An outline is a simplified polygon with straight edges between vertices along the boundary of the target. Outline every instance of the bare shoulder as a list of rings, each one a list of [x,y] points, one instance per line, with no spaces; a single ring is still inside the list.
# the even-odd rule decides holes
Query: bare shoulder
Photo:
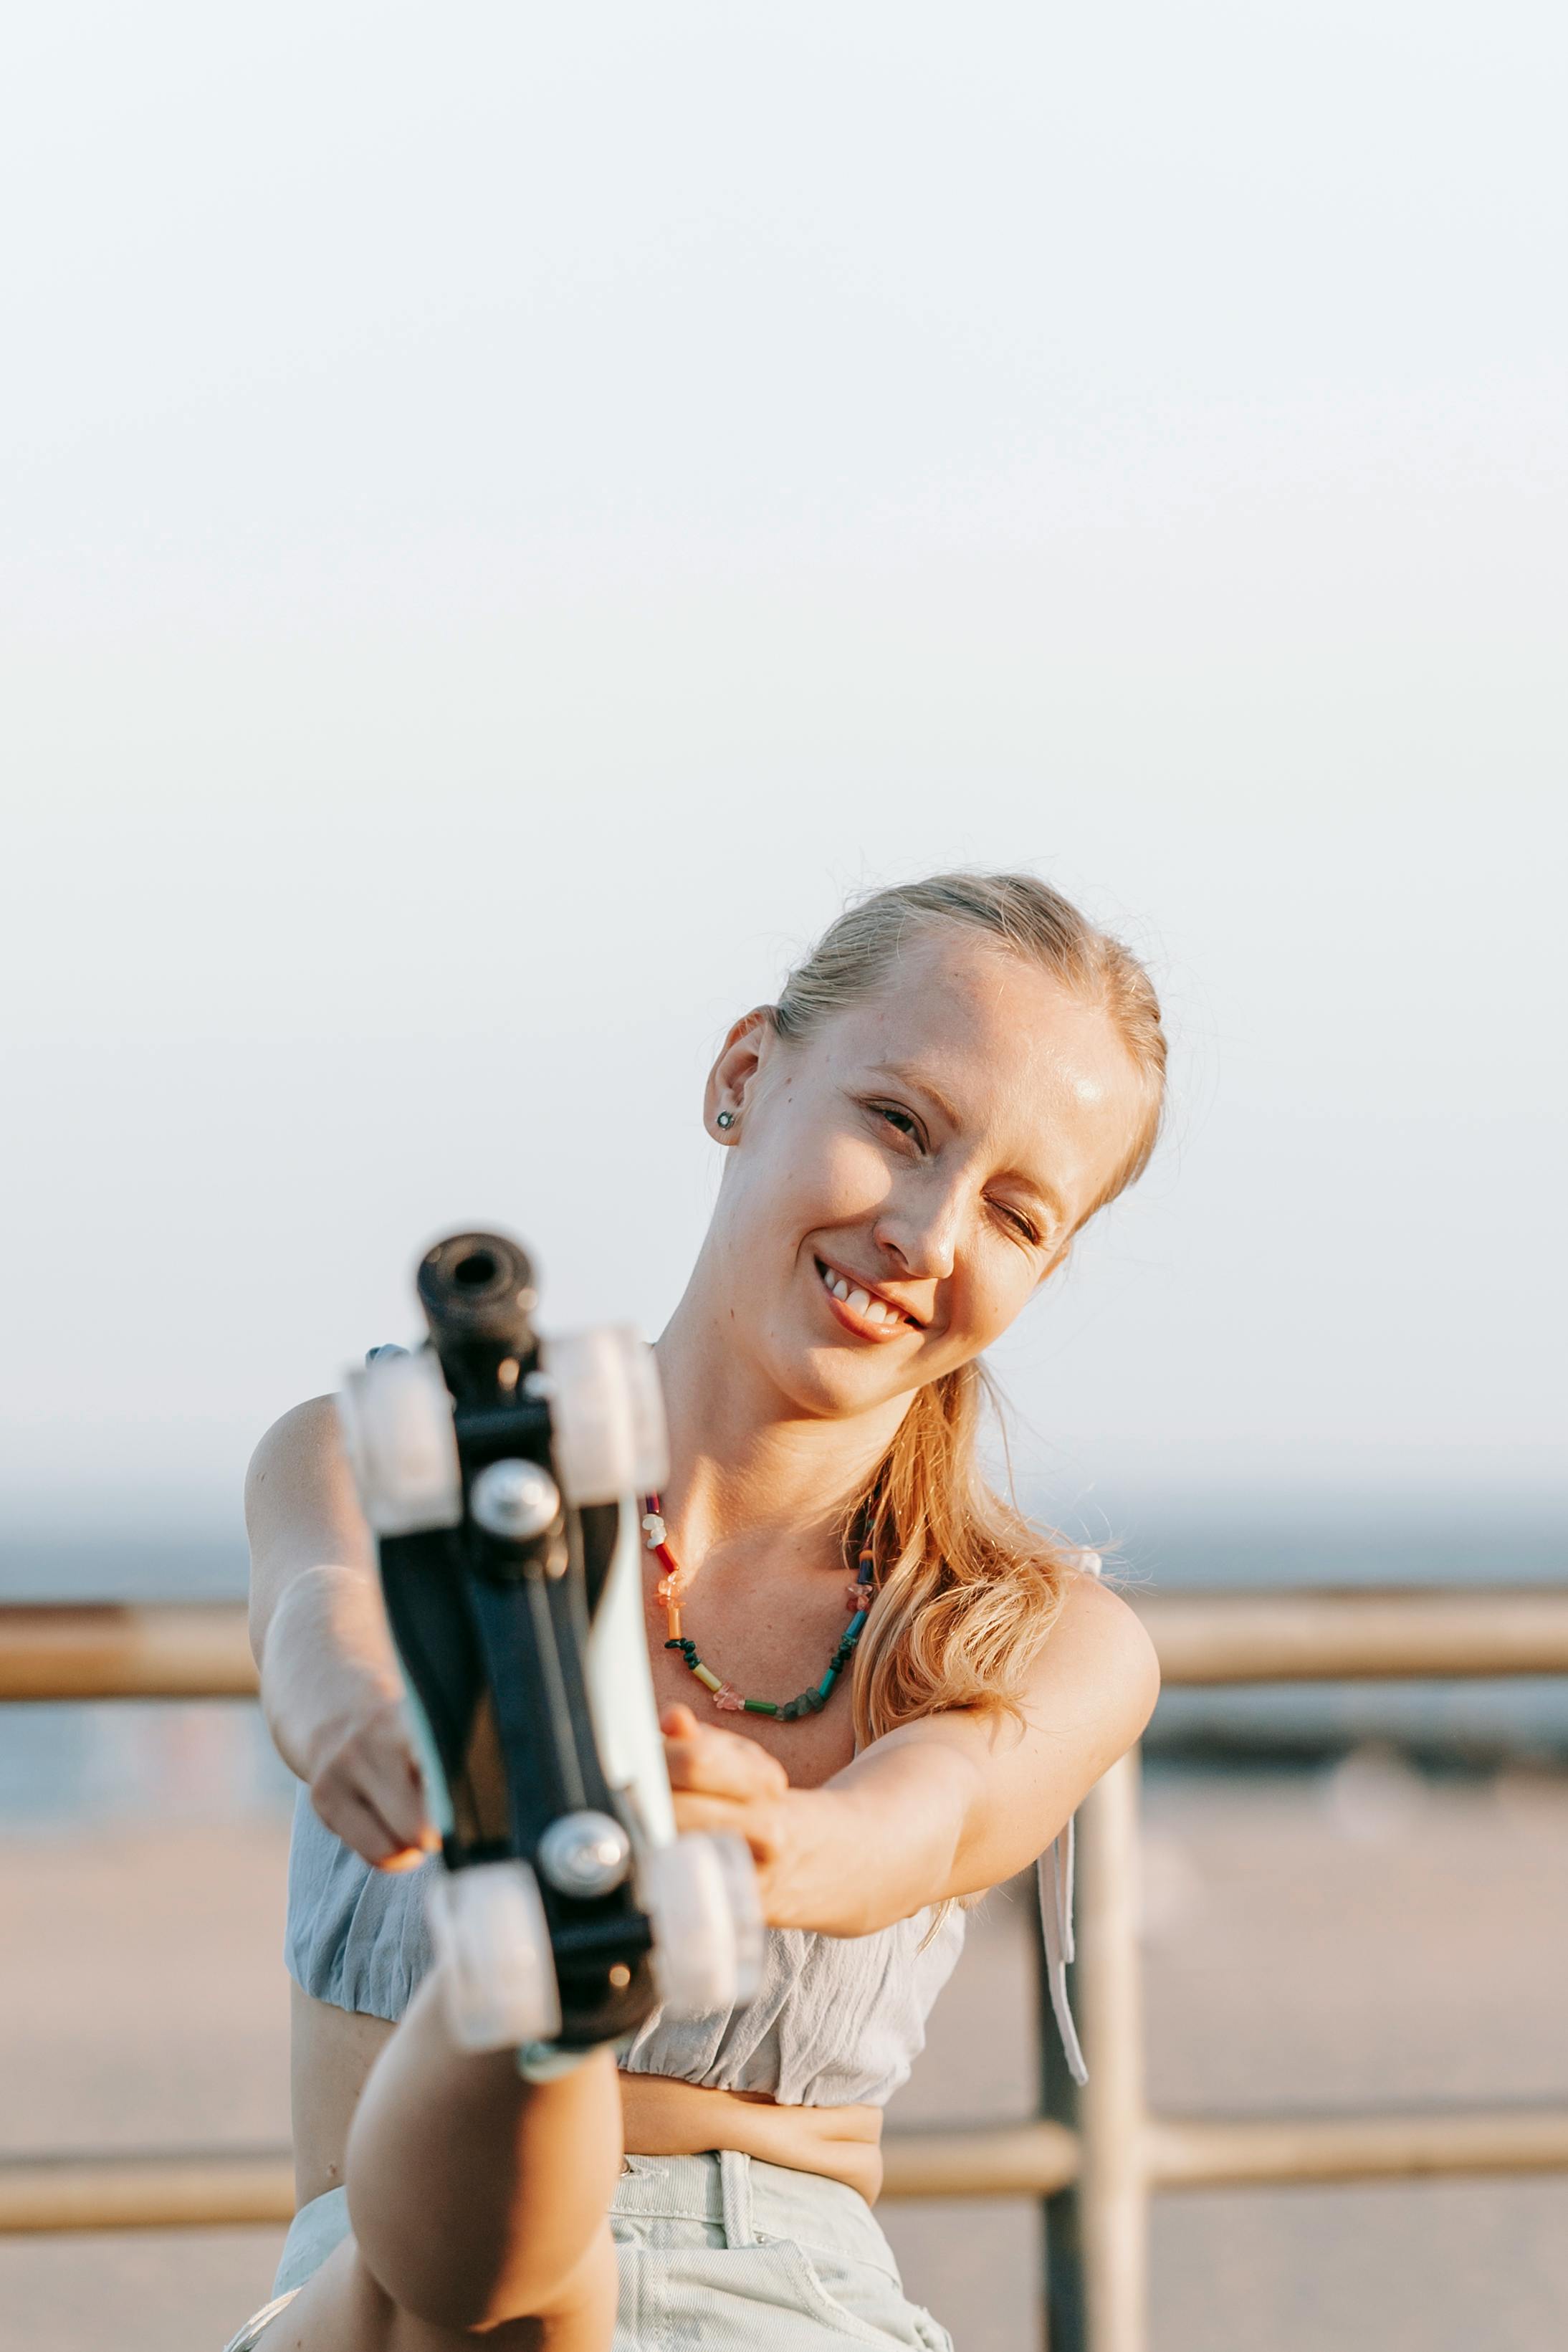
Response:
[[[309,1545],[327,1532],[338,1542],[358,1531],[359,1517],[335,1398],[321,1395],[292,1407],[270,1425],[257,1445],[247,1469],[245,1492],[246,1513],[253,1546],[285,1529],[303,1529]]]
[[[1058,1633],[1079,1634],[1093,1641],[1123,1645],[1130,1654],[1146,1654],[1152,1663],[1154,1658],[1153,1644],[1136,1611],[1099,1575],[1077,1570],[1068,1575],[1061,1615],[1058,1622]]]
[[[1128,1747],[1140,1736],[1152,1713],[1160,1690],[1160,1669],[1152,1641],[1134,1609],[1097,1577],[1081,1571],[1071,1576],[1061,1612],[1040,1658],[1035,1677],[1036,1692],[1059,1707],[1067,1692],[1113,1724]]]
[[[336,1398],[321,1394],[290,1407],[268,1427],[254,1449],[247,1474],[247,1484],[259,1485],[299,1464],[341,1451],[340,1426]]]

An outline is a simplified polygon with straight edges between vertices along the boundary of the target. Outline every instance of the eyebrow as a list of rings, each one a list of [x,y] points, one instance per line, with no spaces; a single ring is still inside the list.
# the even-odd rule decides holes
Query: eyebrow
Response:
[[[901,1063],[878,1065],[878,1074],[892,1078],[926,1097],[950,1124],[956,1128],[963,1124],[960,1115],[930,1077],[914,1066]],[[1013,1174],[1029,1189],[1061,1223],[1068,1222],[1068,1209],[1059,1193],[1047,1182],[1023,1171],[1011,1171]]]

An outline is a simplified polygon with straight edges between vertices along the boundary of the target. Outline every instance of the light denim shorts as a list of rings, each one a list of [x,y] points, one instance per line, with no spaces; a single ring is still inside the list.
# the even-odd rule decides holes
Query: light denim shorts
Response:
[[[824,2352],[846,2343],[914,2352],[952,2352],[952,2337],[931,2316],[905,2299],[892,2252],[864,2199],[843,2183],[724,2151],[697,2157],[627,2157],[609,2215],[622,2274],[613,2352],[673,2352],[676,2347],[701,2347],[701,2352]],[[289,2298],[349,2231],[345,2190],[338,2188],[301,2209],[290,2228],[269,2304],[234,2337],[226,2352],[248,2352]]]

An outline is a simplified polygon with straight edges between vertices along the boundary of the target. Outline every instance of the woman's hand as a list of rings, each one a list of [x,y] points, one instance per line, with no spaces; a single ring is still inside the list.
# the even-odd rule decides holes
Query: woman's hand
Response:
[[[678,1703],[664,1709],[660,1720],[679,1829],[731,1833],[745,1840],[756,1866],[763,1912],[771,1925],[796,1924],[780,1914],[786,1883],[794,1880],[795,1811],[807,1792],[792,1791],[784,1768],[754,1740],[700,1723],[689,1706]]]
[[[379,1869],[395,1873],[417,1866],[441,1842],[428,1817],[422,1779],[400,1699],[372,1698],[348,1717],[322,1727],[313,1745],[308,1779],[313,1807],[325,1824],[361,1857]]]

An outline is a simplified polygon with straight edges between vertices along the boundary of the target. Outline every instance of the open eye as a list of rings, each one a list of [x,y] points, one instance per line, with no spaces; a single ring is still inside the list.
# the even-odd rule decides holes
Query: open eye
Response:
[[[919,1121],[914,1115],[897,1104],[875,1102],[867,1105],[874,1118],[890,1127],[901,1137],[918,1146],[923,1146],[923,1134]]]

